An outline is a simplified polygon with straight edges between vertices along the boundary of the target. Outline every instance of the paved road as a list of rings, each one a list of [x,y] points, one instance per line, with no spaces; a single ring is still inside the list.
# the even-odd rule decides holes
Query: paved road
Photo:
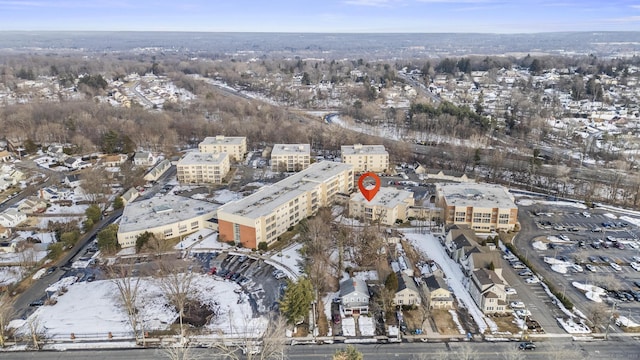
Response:
[[[402,360],[437,359],[446,354],[454,358],[472,358],[478,360],[491,360],[507,358],[522,359],[564,359],[568,360],[579,359],[636,359],[640,358],[638,351],[640,345],[637,340],[584,343],[569,343],[552,340],[537,343],[538,347],[535,351],[522,352],[516,351],[517,343],[512,342],[502,343],[421,343],[377,344],[363,344],[355,345],[367,360],[380,360],[397,359]],[[40,359],[55,360],[71,360],[82,359],[105,360],[138,359],[143,360],[170,359],[162,349],[130,349],[128,350],[87,350],[56,352],[45,351],[35,352],[3,353],[3,359],[14,360]],[[287,348],[286,359],[330,359],[336,350],[344,348],[345,344],[333,344],[331,345],[317,345],[295,346]],[[195,358],[208,358],[215,359],[215,351],[210,349],[192,349],[190,354]]]

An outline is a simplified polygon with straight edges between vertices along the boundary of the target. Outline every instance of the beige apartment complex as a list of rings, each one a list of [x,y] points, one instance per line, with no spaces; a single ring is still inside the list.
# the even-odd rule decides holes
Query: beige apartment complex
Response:
[[[230,162],[228,153],[212,153],[190,152],[177,162],[177,179],[180,183],[187,184],[200,184],[211,183],[215,184],[220,183],[228,173],[230,169]]]
[[[369,172],[385,172],[389,167],[389,155],[384,146],[382,145],[369,145],[356,144],[341,146],[341,154],[342,162],[353,165],[355,173]]]
[[[306,169],[310,164],[310,144],[275,144],[271,152],[271,170],[277,172],[292,172]]]
[[[518,210],[513,197],[506,188],[498,185],[467,183],[447,183],[436,185],[437,203],[442,208],[445,224],[467,225],[475,231],[480,232],[501,231],[509,231],[514,229],[517,222],[517,216]]]
[[[169,194],[162,197],[157,197],[140,201],[128,203],[125,207],[120,221],[117,236],[118,242],[122,248],[135,246],[137,238],[143,233],[148,232],[162,239],[168,239],[187,235],[204,228],[214,229],[214,223],[210,220],[215,216],[217,206],[209,202]]]
[[[219,135],[214,137],[206,137],[198,146],[201,153],[227,153],[231,157],[231,161],[239,162],[244,158],[247,152],[247,142],[246,137],[227,137],[223,135]]]
[[[239,200],[225,204],[218,209],[218,224],[220,240],[241,243],[243,247],[255,249],[261,243],[272,244],[282,234],[302,220],[316,213],[320,207],[332,204],[339,193],[348,194],[353,190],[354,182],[354,173],[352,165],[327,161],[323,161],[311,165],[306,169],[276,183],[262,188],[254,194]]]
[[[354,193],[349,202],[349,216],[359,218],[371,223],[378,222],[385,225],[393,225],[398,220],[406,221],[408,216],[408,208],[414,205],[413,193],[405,190],[397,189],[390,187],[381,187],[375,197],[370,201],[366,200],[361,192]]]

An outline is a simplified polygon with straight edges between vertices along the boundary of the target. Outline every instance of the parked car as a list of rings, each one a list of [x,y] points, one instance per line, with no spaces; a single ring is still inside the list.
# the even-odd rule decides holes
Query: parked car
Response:
[[[595,272],[596,272],[596,267],[590,264],[586,264],[585,267],[588,271]]]
[[[525,281],[526,283],[531,284],[536,284],[540,282],[539,278],[538,278],[534,276],[533,277],[527,278]]]
[[[505,287],[505,291],[507,295],[517,295],[517,293],[516,289],[509,287]]]
[[[611,262],[610,265],[613,269],[617,271],[621,271],[621,266],[614,262]]]
[[[534,274],[530,271],[532,270],[527,269],[526,270],[520,271],[518,274],[518,275],[523,276],[531,276]]]
[[[341,318],[340,314],[336,313],[334,313],[332,317],[334,324],[340,324],[341,320]]]
[[[50,275],[51,274],[57,270],[57,266],[52,266],[48,268],[46,272],[46,275]]]
[[[520,310],[516,310],[515,313],[518,317],[522,317],[531,316],[531,314],[529,310],[525,310],[521,309]]]
[[[87,282],[91,282],[95,280],[96,277],[95,274],[92,274],[88,276],[86,280]]]
[[[600,262],[600,259],[598,257],[594,256],[589,256],[588,259],[591,263],[596,263]]]
[[[511,264],[514,269],[524,269],[527,267],[521,262],[514,262]]]
[[[600,256],[600,258],[603,262],[607,263],[611,263],[612,262],[611,259],[606,256]]]
[[[510,303],[510,307],[514,309],[521,309],[525,308],[525,304],[523,302],[519,301],[514,301]]]
[[[534,350],[536,349],[536,345],[532,342],[523,342],[519,344],[519,349],[522,350]]]
[[[28,305],[30,306],[33,307],[36,307],[44,305],[44,304],[43,300],[36,300],[32,302]]]
[[[640,271],[640,263],[635,262],[631,262],[630,265],[634,270],[639,271]]]

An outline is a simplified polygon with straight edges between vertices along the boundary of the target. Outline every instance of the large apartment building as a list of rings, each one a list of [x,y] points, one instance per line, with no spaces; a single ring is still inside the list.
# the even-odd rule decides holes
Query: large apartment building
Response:
[[[227,153],[231,157],[231,161],[239,162],[244,158],[247,152],[247,142],[246,137],[227,137],[223,135],[219,135],[214,137],[206,137],[198,146],[201,153]]]
[[[341,154],[342,162],[353,165],[355,173],[369,172],[385,172],[389,167],[389,155],[384,146],[382,145],[369,145],[356,144],[341,146]]]
[[[117,234],[117,240],[121,247],[131,247],[136,245],[137,237],[144,233],[148,232],[162,239],[174,238],[187,235],[204,228],[215,229],[212,219],[215,215],[217,206],[209,202],[169,194],[162,197],[157,197],[129,203],[124,207]]]
[[[499,230],[509,231],[514,229],[517,222],[518,209],[514,202],[514,198],[504,187],[497,185],[469,183],[445,183],[436,186],[437,204],[442,207],[445,224],[467,225],[476,232],[487,232]]]
[[[192,184],[221,183],[224,178],[230,170],[230,162],[228,153],[212,153],[190,152],[177,162],[177,179],[180,183],[187,184]]]
[[[219,236],[221,241],[233,241],[240,244],[244,247],[256,249],[260,243],[272,244],[282,234],[302,220],[316,213],[320,207],[332,204],[339,193],[348,194],[353,190],[354,182],[354,173],[352,165],[327,161],[323,161],[311,165],[306,169],[276,183],[262,188],[254,194],[239,200],[225,204],[218,209],[218,218]]]
[[[349,216],[360,218],[368,222],[373,223],[378,222],[385,225],[394,225],[397,220],[407,221],[408,214],[408,208],[414,205],[413,193],[405,190],[397,189],[390,187],[381,187],[375,197],[370,201],[366,200],[361,192],[354,193],[349,202]]]
[[[310,144],[275,144],[271,152],[271,170],[277,172],[292,172],[306,169],[310,164]]]

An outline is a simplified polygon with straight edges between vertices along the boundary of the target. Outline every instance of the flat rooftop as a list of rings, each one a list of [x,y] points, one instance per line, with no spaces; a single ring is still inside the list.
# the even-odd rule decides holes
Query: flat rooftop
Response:
[[[353,145],[345,145],[341,146],[341,153],[344,155],[362,154],[381,155],[388,155],[388,153],[383,145],[369,145],[355,144]]]
[[[409,191],[401,189],[397,189],[392,187],[381,187],[375,197],[371,201],[367,201],[364,197],[360,191],[352,195],[351,201],[359,202],[363,202],[368,205],[385,207],[389,208],[393,208],[402,203],[403,203],[408,199],[413,197],[413,193]]]
[[[298,155],[305,154],[310,155],[310,144],[275,144],[272,149],[271,156],[286,155]]]
[[[199,144],[202,145],[221,145],[226,144],[239,145],[244,141],[246,141],[246,137],[230,137],[219,135],[220,136],[210,137],[205,137],[205,139]]]
[[[192,219],[197,216],[214,213],[219,206],[206,201],[198,200],[170,194],[166,195],[129,203],[125,207],[119,225],[118,233],[123,233],[154,228],[164,225],[181,221],[186,221]]]
[[[214,165],[218,165],[222,163],[229,155],[223,152],[221,153],[211,153],[191,152],[187,152],[183,158],[179,160],[178,165],[194,165],[201,164]]]
[[[444,184],[439,184],[436,191],[446,199],[447,205],[452,206],[480,207],[481,208],[517,208],[514,201],[514,197],[503,186],[490,184],[466,183],[448,183]]]
[[[349,164],[326,161],[322,161],[310,165],[307,169],[292,175],[274,184],[263,187],[258,191],[242,199],[225,204],[220,207],[219,211],[233,214],[255,219],[272,212],[273,210],[297,197],[303,193],[315,188],[318,184],[345,171],[353,170],[353,166]]]

